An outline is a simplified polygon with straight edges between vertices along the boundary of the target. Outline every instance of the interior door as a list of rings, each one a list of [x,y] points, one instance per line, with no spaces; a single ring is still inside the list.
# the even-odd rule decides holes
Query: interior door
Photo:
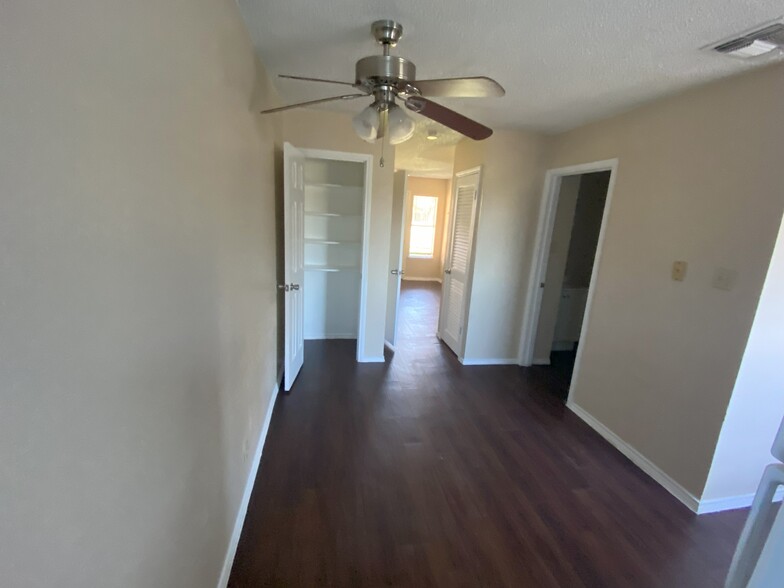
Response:
[[[405,171],[399,171],[394,173],[393,186],[392,219],[390,245],[387,314],[385,336],[385,340],[394,348],[397,336],[397,320],[401,282],[403,274],[403,269],[402,265],[403,257],[405,203],[407,191],[407,180]]]
[[[441,338],[458,356],[462,356],[465,334],[466,304],[468,297],[467,289],[470,274],[474,232],[478,199],[479,179],[479,171],[461,175],[456,178],[449,248],[444,270],[442,311],[440,317],[439,333]]]
[[[281,285],[285,293],[284,382],[284,389],[289,392],[304,362],[304,204],[305,158],[303,153],[288,143],[284,143],[284,150],[284,268],[285,284]]]

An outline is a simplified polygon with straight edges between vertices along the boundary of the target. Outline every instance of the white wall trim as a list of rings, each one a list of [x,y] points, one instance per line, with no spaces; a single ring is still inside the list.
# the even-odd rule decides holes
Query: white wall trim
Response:
[[[532,361],[532,365],[544,366],[548,366],[552,363],[551,362],[550,358],[534,358]]]
[[[466,366],[495,365],[517,365],[517,358],[464,358],[458,357],[459,362]]]
[[[700,502],[697,498],[647,458],[609,429],[584,409],[572,401],[567,401],[567,407],[630,460],[691,510],[696,513],[700,513],[698,509]]]
[[[304,337],[305,340],[313,340],[336,339],[357,339],[357,333],[318,333],[314,334],[309,334]]]
[[[395,353],[395,346],[387,340],[385,340],[384,344],[386,348],[392,352],[393,353]]]
[[[235,556],[247,512],[250,499],[256,479],[265,442],[269,429],[280,385],[276,382],[273,388],[265,417],[260,433],[256,449],[250,469],[241,501],[238,510],[233,530],[230,539],[218,583],[218,588],[226,588],[228,583]]]
[[[750,507],[756,494],[750,494],[703,500],[700,501],[697,511],[698,514],[705,514]],[[773,502],[781,502],[784,498],[784,487],[779,487],[773,497]]]
[[[436,282],[441,283],[442,279],[439,277],[407,277],[404,275],[402,279],[404,281],[428,282]]]
[[[575,383],[585,342],[595,287],[596,276],[599,268],[618,167],[618,159],[611,159],[566,167],[551,169],[546,172],[544,187],[540,204],[536,238],[522,322],[520,330],[519,355],[519,365],[528,366],[533,364],[534,345],[541,307],[541,289],[538,285],[544,282],[562,177],[604,171],[610,171],[610,176],[586,303],[580,337],[581,344],[578,348],[572,380]]]
[[[383,355],[381,356],[363,356],[357,361],[360,363],[384,363],[385,359]]]

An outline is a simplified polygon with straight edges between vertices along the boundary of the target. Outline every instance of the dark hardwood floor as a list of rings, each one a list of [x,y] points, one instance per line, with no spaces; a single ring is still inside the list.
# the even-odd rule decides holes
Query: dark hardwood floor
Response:
[[[401,333],[396,352],[386,364],[356,364],[353,341],[307,342],[305,365],[291,393],[278,398],[230,580],[230,586],[363,586],[668,587],[721,586],[747,511],[736,511],[697,517],[576,417],[548,390],[553,383],[545,371],[507,366],[465,367],[434,337],[438,288],[425,284],[407,284],[402,294]]]

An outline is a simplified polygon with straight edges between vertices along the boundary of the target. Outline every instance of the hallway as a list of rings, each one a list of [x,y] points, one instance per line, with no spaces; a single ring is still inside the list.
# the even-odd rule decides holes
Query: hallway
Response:
[[[441,298],[441,284],[434,281],[404,281],[401,284],[398,320],[398,344],[395,349],[409,349],[413,346],[430,344],[439,342],[435,336],[438,326],[438,317]]]
[[[431,284],[415,283],[403,287],[399,346],[386,364],[356,364],[353,341],[307,341],[305,365],[291,393],[278,399],[231,576],[230,586],[530,586],[721,587],[746,510],[697,517],[572,414],[551,391],[552,381],[544,371],[507,366],[466,367],[434,336],[440,290]]]

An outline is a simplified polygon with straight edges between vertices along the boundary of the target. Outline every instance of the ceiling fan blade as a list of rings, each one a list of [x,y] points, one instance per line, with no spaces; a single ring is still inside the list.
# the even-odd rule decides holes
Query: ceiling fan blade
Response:
[[[348,100],[368,96],[365,94],[358,93],[356,94],[351,94],[331,97],[308,101],[284,106],[261,111],[261,114],[265,114],[274,113],[291,109],[310,106],[313,105],[338,100]]]
[[[488,77],[476,77],[451,78],[426,80],[416,80],[413,84],[423,96],[432,97],[480,98],[489,97],[500,97],[505,95],[505,90],[499,83]]]
[[[287,79],[291,79],[303,81],[307,81],[327,83],[343,85],[358,87],[354,83],[310,77],[287,75],[280,74],[278,77]]]
[[[406,107],[415,112],[442,124],[474,140],[482,140],[491,136],[493,132],[490,128],[485,126],[450,109],[436,103],[421,96],[413,96],[408,98],[405,102]]]

